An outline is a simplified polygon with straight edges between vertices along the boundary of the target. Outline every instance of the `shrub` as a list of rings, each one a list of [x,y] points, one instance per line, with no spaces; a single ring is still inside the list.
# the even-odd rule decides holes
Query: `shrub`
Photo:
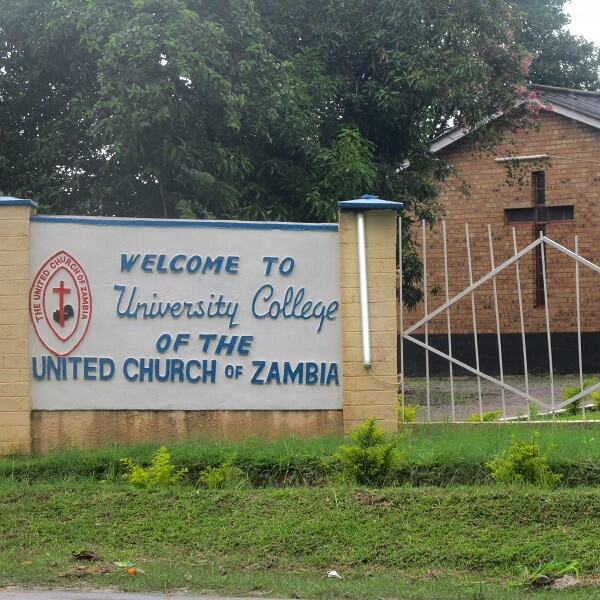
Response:
[[[347,479],[361,485],[382,486],[388,478],[393,468],[397,466],[400,461],[401,455],[397,448],[397,436],[390,435],[377,425],[375,418],[371,418],[350,432],[350,437],[355,443],[351,445],[342,445],[333,458],[341,465],[342,472]]]
[[[480,418],[480,413],[472,413],[467,417],[466,422],[491,422],[498,421],[502,415],[502,410],[495,410],[484,412]]]
[[[234,464],[237,457],[237,453],[232,451],[218,467],[208,467],[201,472],[199,478],[199,482],[210,489],[216,489],[232,487],[242,487],[247,484],[247,480],[242,469]]]
[[[526,442],[512,437],[509,450],[491,460],[487,465],[491,470],[492,477],[497,483],[516,484],[528,483],[540,485],[555,486],[562,478],[561,474],[553,473],[548,464],[548,458],[541,453],[537,440],[539,433],[533,432],[531,442]]]
[[[411,423],[415,421],[418,414],[422,409],[422,407],[418,405],[405,404],[403,408],[402,403],[402,394],[398,394],[397,399],[397,405],[398,423]]]
[[[141,487],[154,487],[166,485],[173,485],[179,482],[181,478],[187,471],[187,469],[175,470],[175,466],[171,462],[171,457],[166,447],[162,446],[157,450],[148,467],[143,467],[135,463],[128,458],[123,458],[119,460],[127,469],[122,477],[134,485]]]
[[[529,401],[531,402],[528,403],[529,409],[529,416],[531,420],[536,420],[540,415],[540,407],[537,403]]]
[[[600,409],[600,390],[594,391],[573,402],[565,407],[565,411],[569,414],[575,415],[581,408],[582,402],[589,396],[594,402],[594,409]],[[562,393],[563,400],[568,400],[579,394],[582,390],[580,386],[576,385],[565,388]],[[589,378],[584,380],[583,384],[583,390],[597,383],[599,381]]]

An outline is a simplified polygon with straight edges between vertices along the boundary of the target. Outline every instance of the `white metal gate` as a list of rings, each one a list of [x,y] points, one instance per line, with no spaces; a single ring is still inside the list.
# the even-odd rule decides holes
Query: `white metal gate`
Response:
[[[399,323],[400,331],[401,413],[403,417],[407,404],[405,371],[404,366],[406,353],[414,344],[425,350],[426,421],[432,421],[429,364],[432,353],[448,361],[450,406],[449,420],[457,422],[456,400],[454,367],[458,367],[476,377],[479,420],[484,421],[482,381],[486,381],[501,389],[501,418],[507,419],[506,393],[519,397],[527,402],[527,409],[522,418],[531,419],[531,403],[553,416],[565,407],[600,389],[600,380],[584,387],[584,375],[583,371],[580,282],[582,266],[592,273],[600,273],[600,267],[579,255],[579,238],[575,236],[574,251],[570,250],[542,234],[531,243],[518,250],[516,231],[512,229],[512,255],[499,265],[495,266],[492,227],[487,225],[490,269],[484,276],[474,281],[469,227],[465,225],[466,249],[466,267],[469,277],[469,286],[451,297],[449,290],[448,245],[446,223],[442,221],[443,271],[444,275],[445,301],[434,310],[428,310],[428,262],[427,229],[424,221],[422,225],[423,295],[424,316],[409,327],[404,328],[405,316],[401,284],[399,285],[400,305]],[[579,371],[578,376],[579,392],[567,399],[556,398],[551,323],[549,306],[547,258],[550,249],[568,257],[573,267],[573,274],[575,294],[573,309],[576,313],[576,334]],[[524,258],[536,252],[541,259],[541,278],[543,282],[545,332],[547,346],[549,397],[540,398],[531,393],[530,376],[527,360],[527,325],[524,318],[523,294],[524,286],[520,265]],[[504,372],[497,278],[506,274],[506,270],[514,265],[515,275],[515,292],[523,357],[522,389],[508,382]],[[493,307],[499,359],[499,375],[491,375],[481,370],[478,342],[478,321],[476,305],[476,292],[489,281],[492,285]],[[473,365],[455,358],[452,348],[452,308],[466,298],[470,298],[473,342],[475,360]],[[446,316],[447,352],[429,343],[431,320]],[[581,418],[586,419],[586,406],[583,400],[581,404]],[[422,332],[420,340],[415,337],[418,331]],[[403,275],[400,265],[400,283]]]

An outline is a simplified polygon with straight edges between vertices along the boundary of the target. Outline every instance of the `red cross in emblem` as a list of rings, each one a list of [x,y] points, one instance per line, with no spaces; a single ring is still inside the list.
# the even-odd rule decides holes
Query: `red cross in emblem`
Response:
[[[60,282],[60,286],[52,289],[53,292],[59,294],[59,325],[63,328],[65,324],[64,305],[65,304],[64,299],[65,295],[71,292],[71,288],[66,288],[62,279]]]

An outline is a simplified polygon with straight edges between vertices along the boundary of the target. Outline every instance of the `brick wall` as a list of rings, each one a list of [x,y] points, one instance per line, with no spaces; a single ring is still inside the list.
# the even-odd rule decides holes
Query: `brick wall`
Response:
[[[580,255],[600,265],[600,130],[551,112],[543,112],[539,131],[519,131],[492,153],[481,153],[465,138],[441,151],[440,155],[457,169],[457,175],[442,184],[441,201],[445,207],[448,234],[450,285],[450,297],[469,285],[467,262],[465,223],[469,224],[472,261],[475,281],[491,269],[487,224],[492,224],[495,266],[499,265],[513,254],[512,225],[506,225],[505,209],[533,207],[532,171],[545,170],[546,186],[546,206],[574,205],[574,220],[547,223],[545,235],[574,251],[574,236],[579,236]],[[552,331],[573,331],[576,326],[575,291],[575,262],[551,248],[547,253],[548,302]],[[497,277],[502,333],[520,332],[515,268],[513,265]],[[534,253],[530,253],[520,263],[526,329],[531,332],[545,331],[545,307],[536,306],[534,282]],[[582,330],[600,331],[600,305],[597,301],[600,275],[582,266],[581,278]],[[427,236],[428,286],[430,290],[438,283],[443,290],[440,296],[429,295],[429,310],[445,301],[441,223]],[[490,281],[476,292],[477,328],[482,333],[496,332],[492,288]],[[452,309],[452,331],[458,333],[472,332],[471,301],[470,295]],[[494,161],[497,157],[541,155],[548,154],[550,159],[521,162],[510,179],[506,164]],[[518,248],[522,248],[534,240],[533,224],[515,225]],[[444,333],[446,329],[446,317],[444,313],[430,324],[430,331]],[[423,317],[423,306],[405,315],[405,323],[410,324]],[[460,190],[464,184],[470,185],[471,195],[467,198]]]
[[[0,363],[0,454],[25,453],[30,452],[30,412],[28,334],[29,242],[29,218],[33,203],[0,197],[0,344],[1,348]]]
[[[356,214],[343,212],[340,216],[340,277],[342,308],[342,334],[344,405],[344,427],[346,431],[371,417],[377,418],[381,426],[392,431],[397,430],[397,378],[396,355],[397,351],[396,290],[396,212],[389,210],[369,212],[365,213],[365,229],[372,356],[371,370],[366,369],[363,363],[358,263]]]

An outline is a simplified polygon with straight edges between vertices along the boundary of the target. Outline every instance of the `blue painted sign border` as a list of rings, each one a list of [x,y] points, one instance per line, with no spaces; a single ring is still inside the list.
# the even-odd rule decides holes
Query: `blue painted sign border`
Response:
[[[150,227],[202,228],[221,229],[274,230],[317,231],[332,231],[336,233],[339,229],[338,224],[291,223],[287,222],[263,222],[190,220],[182,219],[153,219],[89,217],[33,215],[31,221],[36,222],[82,224],[88,225],[105,226]]]

